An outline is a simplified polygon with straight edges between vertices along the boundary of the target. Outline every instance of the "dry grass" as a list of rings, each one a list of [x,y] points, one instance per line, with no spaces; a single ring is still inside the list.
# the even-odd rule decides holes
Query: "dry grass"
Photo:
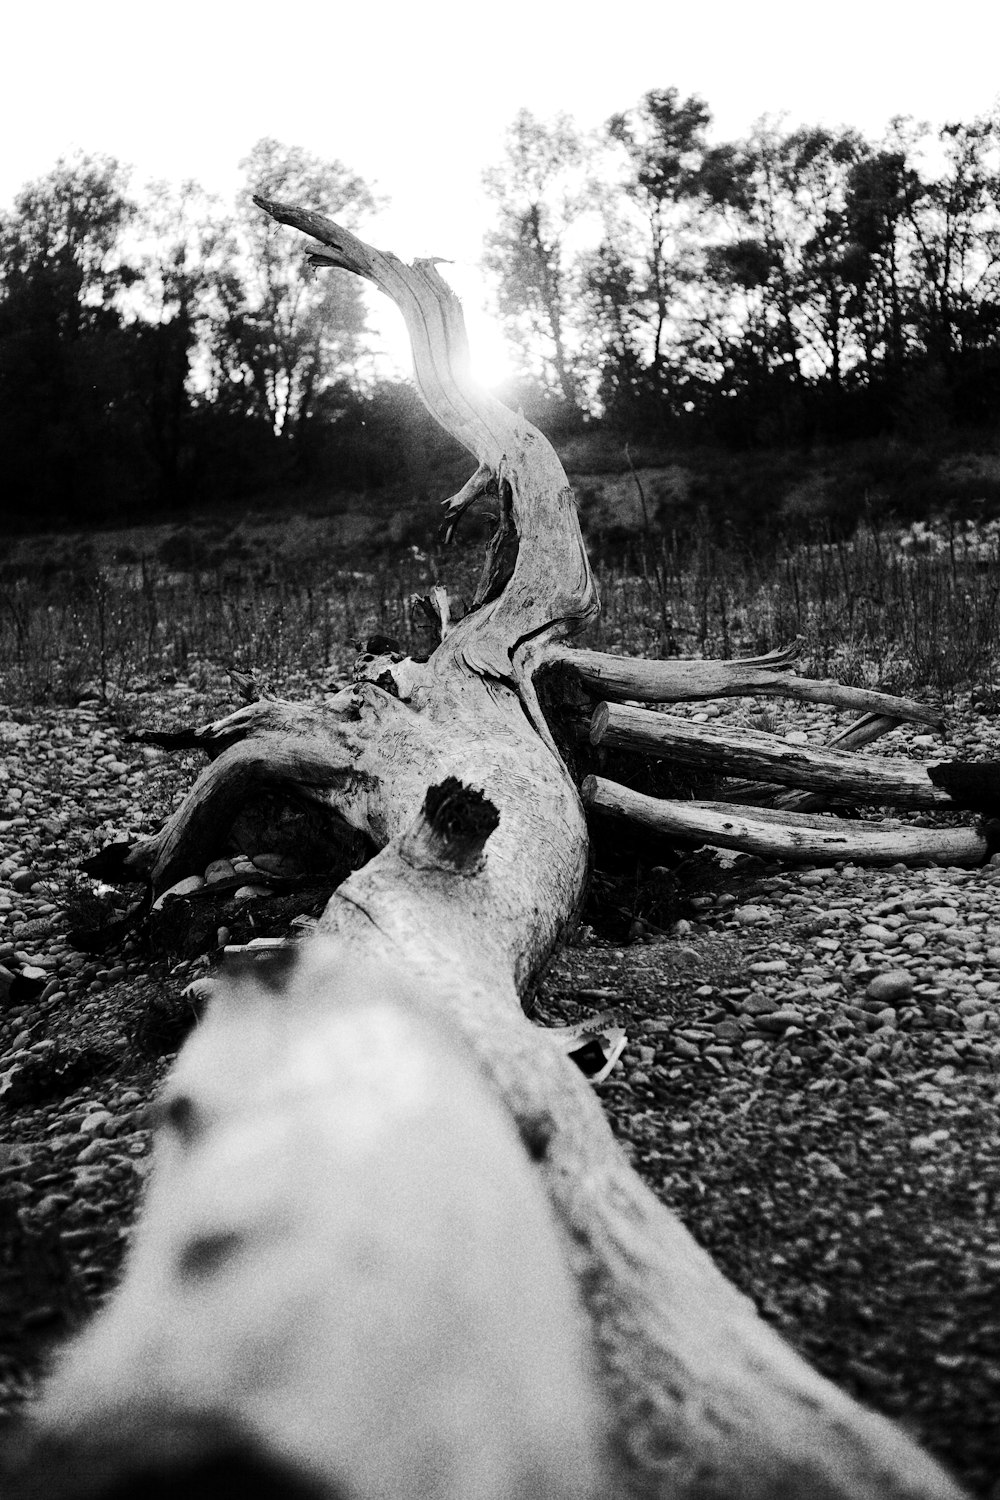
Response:
[[[85,551],[6,564],[0,575],[0,697],[10,705],[77,701],[83,696],[113,697],[125,689],[197,673],[202,663],[254,669],[273,679],[334,676],[345,671],[354,653],[352,642],[374,632],[397,638],[408,651],[426,650],[431,644],[423,617],[410,600],[439,581],[470,598],[477,570],[478,549],[472,542],[444,552],[400,545],[361,562],[308,548],[254,553],[237,532],[208,544],[187,533],[150,557],[130,551],[126,560],[97,560]],[[715,543],[704,533],[684,543],[671,536],[640,534],[616,562],[595,559],[605,610],[590,636],[592,644],[639,654],[731,656],[761,652],[800,638],[804,671],[895,691],[993,686],[1000,605],[1000,563],[995,542],[987,549],[955,545],[903,547],[898,534],[863,528],[851,539],[798,544],[786,539],[761,549]]]

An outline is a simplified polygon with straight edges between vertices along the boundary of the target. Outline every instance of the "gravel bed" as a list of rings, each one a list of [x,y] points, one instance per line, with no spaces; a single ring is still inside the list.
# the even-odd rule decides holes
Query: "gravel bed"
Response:
[[[1000,1055],[1000,856],[978,871],[934,868],[792,868],[725,856],[686,888],[666,871],[648,877],[672,882],[673,918],[666,924],[594,908],[576,943],[559,955],[535,998],[536,1019],[549,1026],[602,1018],[625,1028],[629,1040],[619,1063],[599,1089],[617,1136],[642,1175],[793,1345],[851,1393],[904,1423],[977,1494],[1000,1500]],[[152,829],[191,781],[201,759],[128,744],[120,713],[86,702],[76,709],[0,712],[0,1230],[5,1297],[0,1300],[0,1413],[15,1413],[36,1391],[46,1349],[74,1328],[112,1286],[147,1166],[149,1145],[144,1112],[192,1015],[180,992],[208,963],[153,960],[129,941],[100,958],[77,951],[67,938],[74,921],[63,908],[82,859],[104,844]],[[830,738],[835,718],[824,709],[737,699],[677,710],[700,722],[725,719],[818,743]],[[963,700],[955,704],[949,741],[901,730],[876,749],[925,759],[998,757],[994,725]],[[146,703],[179,722],[197,722],[225,706],[223,693],[182,684]],[[232,867],[209,878],[248,879]]]

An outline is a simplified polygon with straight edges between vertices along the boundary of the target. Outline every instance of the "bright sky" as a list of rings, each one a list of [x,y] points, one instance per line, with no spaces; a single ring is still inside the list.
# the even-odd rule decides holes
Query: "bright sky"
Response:
[[[906,0],[708,0],[616,0],[602,5],[544,0],[370,0],[350,6],[330,0],[264,5],[228,0],[167,0],[166,5],[106,0],[97,7],[58,0],[10,7],[4,21],[4,76],[0,102],[0,206],[8,206],[19,187],[77,148],[113,155],[134,168],[134,188],[153,178],[194,179],[229,203],[240,181],[238,162],[263,135],[345,162],[392,202],[365,231],[370,241],[405,256],[440,255],[456,262],[446,272],[462,296],[483,379],[498,374],[499,340],[482,308],[487,295],[475,265],[490,216],[479,173],[501,156],[505,128],[521,106],[544,118],[565,110],[586,128],[633,104],[650,88],[673,86],[708,100],[718,140],[745,134],[760,115],[786,112],[790,123],[850,124],[877,138],[892,115],[906,114],[938,124],[987,112],[1000,94],[1000,4],[995,0],[957,0],[933,13]],[[399,351],[401,323],[392,309],[377,319],[387,350]]]

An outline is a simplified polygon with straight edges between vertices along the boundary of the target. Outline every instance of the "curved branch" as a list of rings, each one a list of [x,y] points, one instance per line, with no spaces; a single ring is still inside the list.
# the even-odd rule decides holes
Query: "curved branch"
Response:
[[[763,657],[731,660],[649,660],[621,657],[606,653],[560,647],[550,653],[549,660],[572,668],[585,686],[609,700],[662,702],[761,694],[788,697],[917,722],[941,731],[943,723],[940,713],[926,704],[876,691],[852,687],[833,681],[800,677],[787,670],[791,660],[782,652]]]
[[[460,494],[460,505],[495,481],[516,537],[516,557],[501,592],[480,588],[481,604],[453,629],[434,657],[445,674],[456,664],[475,674],[516,685],[512,655],[527,639],[554,639],[574,632],[599,609],[598,596],[568,481],[553,448],[536,428],[480,388],[472,379],[461,303],[429,258],[407,265],[392,254],[379,251],[321,214],[257,196],[254,203],[278,221],[307,233],[324,248],[312,251],[311,263],[345,269],[368,279],[396,303],[405,319],[413,350],[416,384],[433,417],[478,459],[479,469]],[[544,724],[534,726],[545,736]]]

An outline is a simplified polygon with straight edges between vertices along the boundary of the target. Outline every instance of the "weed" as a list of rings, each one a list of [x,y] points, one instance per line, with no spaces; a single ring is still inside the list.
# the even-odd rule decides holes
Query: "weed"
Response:
[[[255,670],[277,683],[306,678],[323,683],[347,675],[356,640],[375,634],[389,635],[420,654],[429,648],[426,623],[410,601],[439,581],[471,598],[478,563],[474,539],[443,553],[407,545],[362,561],[325,552],[252,554],[235,532],[224,542],[194,546],[183,533],[154,557],[134,555],[98,566],[90,552],[5,567],[0,574],[0,697],[10,705],[99,698],[111,702],[165,680],[200,686],[217,667]],[[704,517],[683,539],[644,510],[642,533],[631,538],[617,561],[596,561],[605,612],[589,633],[590,644],[645,656],[756,654],[799,639],[801,671],[892,691],[977,689],[992,691],[997,669],[1000,592],[1000,527],[939,522],[893,532],[869,520],[848,539],[830,534],[808,541],[782,540],[752,547],[734,538],[719,545]]]

